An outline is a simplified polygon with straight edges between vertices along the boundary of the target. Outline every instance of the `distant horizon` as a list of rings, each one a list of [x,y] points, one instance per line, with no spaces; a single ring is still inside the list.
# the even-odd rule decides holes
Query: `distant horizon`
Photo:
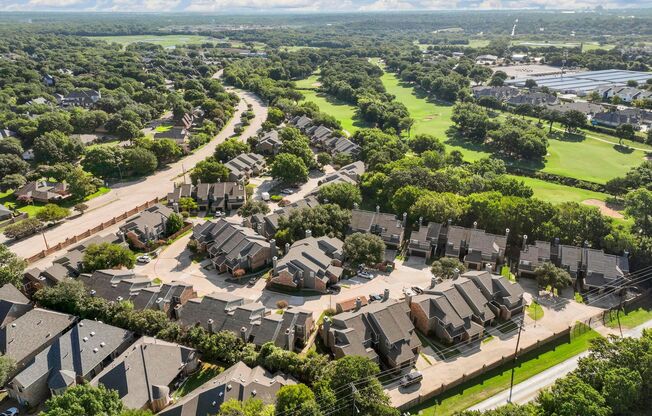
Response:
[[[0,11],[22,13],[57,13],[61,12],[76,13],[134,13],[153,14],[182,13],[195,14],[199,13],[232,14],[292,14],[367,13],[421,12],[477,12],[500,11],[584,12],[652,9],[652,3],[647,0],[608,0],[604,2],[600,0],[342,0],[338,1],[326,0],[0,0]]]

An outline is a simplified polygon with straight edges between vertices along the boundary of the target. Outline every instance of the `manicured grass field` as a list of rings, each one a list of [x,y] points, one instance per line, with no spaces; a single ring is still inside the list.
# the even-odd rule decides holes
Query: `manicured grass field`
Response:
[[[370,127],[367,123],[359,119],[356,114],[357,108],[350,104],[326,95],[317,93],[315,83],[318,83],[318,74],[315,74],[305,79],[297,81],[296,86],[305,97],[305,101],[311,101],[318,105],[321,111],[334,117],[340,121],[344,130],[353,133],[361,128]]]
[[[395,96],[396,100],[404,104],[407,108],[411,116],[415,121],[410,133],[411,135],[420,134],[431,134],[443,140],[446,144],[449,150],[458,150],[464,153],[465,160],[472,161],[488,156],[491,154],[480,149],[472,149],[471,146],[454,143],[447,139],[446,131],[451,127],[452,123],[451,119],[453,106],[446,103],[439,103],[430,101],[423,95],[418,93],[411,85],[407,85],[401,82],[394,73],[386,72],[382,77],[382,81],[387,91]]]
[[[534,197],[551,203],[574,202],[581,202],[588,199],[596,199],[605,201],[608,196],[607,194],[587,190],[559,184],[534,178],[512,175],[508,175],[514,178],[522,181],[533,189],[534,193]]]
[[[618,328],[618,319],[615,313],[619,313],[621,326],[625,328],[633,328],[646,322],[652,318],[652,310],[647,308],[639,308],[626,314],[621,311],[611,313],[607,326],[614,328]]]
[[[119,43],[123,45],[127,45],[132,43],[143,42],[159,45],[164,47],[179,46],[187,44],[198,44],[208,42],[215,42],[217,39],[205,36],[195,35],[125,35],[123,36],[93,36],[89,38],[115,43]]]
[[[507,365],[488,372],[484,375],[463,384],[410,410],[411,413],[426,416],[444,416],[454,414],[491,397],[509,388],[512,365]],[[555,345],[545,345],[540,349],[524,355],[519,358],[519,363],[516,367],[514,380],[515,385],[588,349],[591,340],[601,336],[593,330],[589,330],[577,336],[570,341]]]
[[[155,127],[154,131],[160,133],[166,132],[172,129],[173,126],[171,125],[160,125],[156,127]]]

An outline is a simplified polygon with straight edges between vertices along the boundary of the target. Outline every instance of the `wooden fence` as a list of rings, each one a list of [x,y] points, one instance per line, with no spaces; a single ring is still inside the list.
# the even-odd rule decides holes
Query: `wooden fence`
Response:
[[[160,201],[160,198],[156,198],[114,217],[111,219],[72,237],[69,237],[65,240],[38,253],[26,259],[29,264],[46,257],[69,246],[87,238],[128,218],[156,204]]]

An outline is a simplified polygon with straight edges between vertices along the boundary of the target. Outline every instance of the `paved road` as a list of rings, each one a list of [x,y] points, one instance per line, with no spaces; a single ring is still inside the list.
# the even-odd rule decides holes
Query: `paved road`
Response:
[[[566,375],[578,367],[578,363],[579,359],[588,355],[588,352],[584,352],[549,369],[514,386],[512,397],[512,402],[520,404],[526,403],[534,399],[538,394],[540,390],[550,386],[558,379]],[[485,411],[499,407],[507,403],[509,396],[509,390],[506,390],[468,409],[473,410]],[[643,324],[624,333],[624,336],[635,337],[640,337],[644,329],[652,328],[652,319]]]
[[[135,181],[113,185],[110,192],[88,202],[90,209],[82,216],[74,217],[47,231],[45,236],[50,246],[54,245],[72,236],[77,235],[133,208],[157,197],[163,197],[172,190],[174,181],[183,182],[183,174],[190,169],[198,162],[213,154],[215,147],[233,134],[235,126],[239,123],[241,114],[247,110],[247,104],[252,104],[255,117],[240,137],[244,140],[251,136],[255,135],[267,117],[267,106],[252,93],[235,90],[241,99],[234,117],[212,141],[192,154],[158,172],[148,177]],[[36,235],[9,245],[10,249],[21,257],[29,257],[46,248],[42,235]],[[0,243],[5,237],[1,236]]]

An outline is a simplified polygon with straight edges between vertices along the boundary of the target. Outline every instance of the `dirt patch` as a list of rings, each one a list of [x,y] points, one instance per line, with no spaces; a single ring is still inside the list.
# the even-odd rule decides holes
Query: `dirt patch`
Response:
[[[621,219],[625,217],[618,211],[612,208],[608,207],[606,203],[603,201],[595,199],[588,199],[581,202],[586,205],[598,207],[603,215],[608,216],[614,218]]]
[[[315,82],[310,85],[313,87],[317,87],[317,88],[322,86],[322,83],[320,82]]]

